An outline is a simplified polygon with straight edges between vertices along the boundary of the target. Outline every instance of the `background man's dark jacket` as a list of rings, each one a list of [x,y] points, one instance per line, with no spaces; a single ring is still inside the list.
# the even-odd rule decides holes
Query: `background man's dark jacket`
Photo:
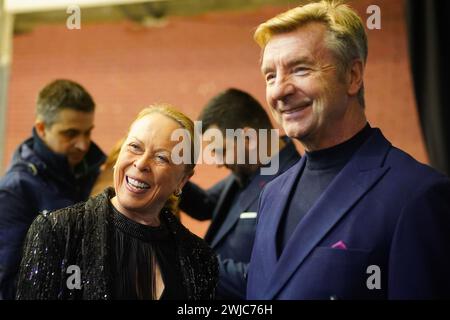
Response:
[[[100,166],[105,161],[105,154],[92,142],[88,152],[80,165],[78,165],[74,173],[70,167],[66,157],[56,154],[49,149],[33,129],[33,136],[20,145],[14,154],[12,162],[4,177],[0,181],[0,299],[13,299],[15,295],[16,278],[21,257],[23,243],[27,230],[36,216],[41,212],[47,212],[68,206],[87,199],[100,170]]]

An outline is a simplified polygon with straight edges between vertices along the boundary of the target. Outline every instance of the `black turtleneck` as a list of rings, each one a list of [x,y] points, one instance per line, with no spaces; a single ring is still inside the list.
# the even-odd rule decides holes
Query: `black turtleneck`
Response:
[[[329,148],[311,152],[305,152],[306,162],[302,172],[299,175],[294,192],[292,192],[281,221],[279,230],[277,234],[277,250],[279,256],[301,219],[305,216],[332,181],[344,167],[354,154],[369,137],[372,133],[372,129],[368,123],[363,129],[350,139],[338,145]]]
[[[114,300],[157,300],[155,289],[156,285],[155,270],[156,262],[159,266],[165,287],[161,296],[160,300],[181,300],[186,299],[187,293],[183,284],[183,277],[178,260],[175,242],[162,219],[159,227],[146,226],[138,223],[128,218],[121,213],[110,203],[110,207],[112,211],[112,234],[111,241],[112,249],[111,253],[112,277],[112,296]]]

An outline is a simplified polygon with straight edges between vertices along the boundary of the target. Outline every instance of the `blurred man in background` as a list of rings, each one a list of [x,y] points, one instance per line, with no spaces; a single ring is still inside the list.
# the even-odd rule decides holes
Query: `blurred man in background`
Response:
[[[68,206],[87,199],[100,168],[105,159],[105,155],[91,139],[91,134],[94,127],[94,115],[95,105],[91,96],[81,85],[69,80],[56,80],[43,88],[38,95],[36,110],[37,117],[32,132],[32,136],[21,144],[15,152],[10,166],[5,175],[0,181],[0,299],[13,299],[15,295],[16,278],[21,258],[24,238],[30,225],[37,215]]]
[[[246,294],[246,283],[247,271],[252,249],[256,224],[258,201],[259,195],[265,184],[286,170],[299,160],[300,156],[291,140],[287,138],[283,138],[276,141],[277,148],[271,150],[269,139],[275,138],[270,136],[273,127],[268,116],[259,102],[247,93],[236,89],[229,89],[212,98],[202,112],[199,118],[202,122],[202,129],[204,133],[209,129],[218,129],[224,138],[223,145],[215,145],[215,154],[219,154],[218,161],[225,160],[231,151],[234,155],[231,162],[224,161],[224,165],[232,174],[220,181],[208,190],[204,190],[192,182],[188,182],[184,188],[180,204],[180,208],[193,218],[200,220],[213,220],[204,238],[217,253],[219,258],[220,277],[217,292],[217,299],[244,299]],[[247,140],[245,146],[245,163],[237,163],[238,153],[237,143],[228,144],[230,139],[226,134],[227,129],[235,130],[240,129],[245,133],[251,130],[266,130],[268,136],[258,135],[256,143],[253,147]],[[263,165],[260,157],[254,164],[249,162],[249,153],[253,150],[259,150],[269,145],[268,150],[261,150],[271,156],[270,163]],[[271,165],[274,161],[278,161],[278,169],[275,174],[266,175],[262,174],[262,168]],[[229,150],[229,145],[234,145],[233,150]]]

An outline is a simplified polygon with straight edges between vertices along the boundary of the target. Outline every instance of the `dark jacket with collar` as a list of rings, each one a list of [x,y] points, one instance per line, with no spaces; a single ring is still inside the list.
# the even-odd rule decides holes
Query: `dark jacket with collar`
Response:
[[[47,212],[68,206],[87,199],[98,175],[105,156],[96,144],[92,143],[88,152],[80,165],[78,165],[74,173],[68,163],[67,158],[51,151],[33,130],[33,136],[22,143],[14,153],[12,162],[4,177],[0,181],[0,299],[13,299],[15,294],[15,283],[21,256],[23,241],[29,227],[36,216],[41,212]]]
[[[255,233],[258,204],[258,198],[265,185],[279,175],[287,170],[299,160],[300,156],[291,140],[285,138],[286,144],[279,154],[279,171],[273,175],[266,175],[256,174],[244,188],[239,187],[233,175],[228,176],[206,191],[190,181],[184,188],[180,208],[195,219],[202,220],[213,219],[205,236],[205,240],[219,256],[220,277],[217,293],[218,298],[229,299],[244,299],[246,292],[246,276],[252,250]],[[231,195],[235,195],[234,205],[230,207]]]
[[[67,208],[60,209],[50,214],[42,214],[37,217],[31,226],[26,239],[19,277],[17,293],[17,299],[106,300],[111,299],[112,276],[110,267],[111,257],[110,235],[113,224],[109,201],[115,194],[113,188],[107,188],[104,192],[86,201]],[[160,218],[168,228],[174,239],[183,280],[189,300],[213,299],[218,276],[217,260],[211,249],[207,246],[205,242],[188,231],[170,211],[162,210]],[[79,266],[81,273],[81,289],[69,289],[67,283],[69,277],[72,273],[67,273],[69,266]]]

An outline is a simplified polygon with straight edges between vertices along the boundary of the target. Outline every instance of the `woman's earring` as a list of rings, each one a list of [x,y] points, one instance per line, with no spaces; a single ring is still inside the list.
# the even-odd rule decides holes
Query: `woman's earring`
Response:
[[[178,190],[175,190],[174,194],[176,197],[180,197],[182,193],[182,190],[180,189],[176,189]]]

